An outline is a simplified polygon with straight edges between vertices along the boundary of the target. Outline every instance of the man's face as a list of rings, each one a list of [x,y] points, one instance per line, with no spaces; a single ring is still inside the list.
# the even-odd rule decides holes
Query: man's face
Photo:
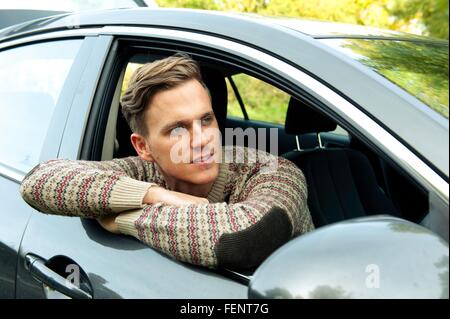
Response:
[[[199,185],[213,182],[218,176],[218,160],[221,154],[220,145],[221,141],[217,122],[212,109],[210,97],[205,88],[196,80],[189,80],[175,88],[157,93],[153,98],[145,114],[148,133],[146,140],[151,158],[159,167],[166,176],[180,181]]]

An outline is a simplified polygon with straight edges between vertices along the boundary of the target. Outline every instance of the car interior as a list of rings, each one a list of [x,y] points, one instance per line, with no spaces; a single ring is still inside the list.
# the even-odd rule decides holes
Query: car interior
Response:
[[[388,215],[397,216],[418,224],[428,211],[428,195],[421,187],[360,136],[353,134],[350,126],[323,113],[312,100],[306,96],[289,90],[279,80],[266,76],[246,65],[224,62],[225,59],[212,58],[191,50],[190,55],[200,63],[203,80],[211,93],[212,105],[223,136],[225,128],[255,128],[277,129],[278,133],[278,155],[291,161],[303,171],[308,185],[308,204],[316,228],[352,218],[376,215]],[[175,50],[163,50],[157,51],[140,47],[133,51],[128,51],[114,68],[116,80],[109,90],[110,98],[105,108],[103,125],[103,139],[96,147],[100,150],[89,154],[90,159],[103,160],[136,155],[129,138],[131,131],[120,111],[120,95],[123,90],[124,80],[128,75],[125,69],[131,65],[137,66],[172,54]],[[285,92],[289,96],[288,105],[282,105],[286,111],[284,123],[272,123],[248,118],[245,102],[245,92],[239,91],[232,79],[240,73],[256,78]],[[228,115],[230,94],[234,94],[242,111],[242,117]],[[248,275],[252,272],[241,272]]]

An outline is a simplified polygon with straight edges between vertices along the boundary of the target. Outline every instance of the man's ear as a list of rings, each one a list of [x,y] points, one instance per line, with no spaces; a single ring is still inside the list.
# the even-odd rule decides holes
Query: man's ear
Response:
[[[131,141],[132,144],[137,153],[142,159],[147,161],[154,162],[154,159],[151,153],[148,145],[145,138],[141,135],[137,133],[132,133],[130,137]]]

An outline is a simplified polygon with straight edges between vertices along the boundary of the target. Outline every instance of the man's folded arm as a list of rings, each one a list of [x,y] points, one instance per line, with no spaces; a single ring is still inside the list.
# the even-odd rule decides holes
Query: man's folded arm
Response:
[[[69,216],[92,217],[97,217],[143,207],[142,200],[148,188],[154,184],[148,182],[154,174],[153,168],[138,157],[130,157],[108,161],[89,161],[55,160],[48,161],[38,165],[27,174],[21,184],[20,192],[24,200],[30,205],[43,213]]]
[[[303,173],[290,163],[285,162],[273,173],[258,173],[249,179],[238,201],[234,203],[193,204],[181,207],[166,205],[161,203],[148,205],[141,209],[120,214],[115,220],[121,233],[131,235],[148,245],[165,253],[178,260],[208,267],[250,268],[257,265],[275,250],[294,236],[310,231],[314,228],[306,202],[307,193]]]

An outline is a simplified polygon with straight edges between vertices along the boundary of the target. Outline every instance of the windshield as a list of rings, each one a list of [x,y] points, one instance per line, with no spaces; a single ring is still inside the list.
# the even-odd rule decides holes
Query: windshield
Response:
[[[449,94],[448,77],[449,73],[448,64],[448,43],[442,42],[421,42],[390,40],[356,39],[322,39],[320,41],[344,53],[350,57],[364,64],[405,90],[420,100],[434,110],[448,119],[449,109]]]
[[[18,0],[7,2],[0,4],[0,9],[28,9],[43,10],[66,11],[77,11],[97,9],[129,8],[138,7],[138,3],[142,3],[144,1],[126,0],[42,0],[38,1],[34,0]]]

